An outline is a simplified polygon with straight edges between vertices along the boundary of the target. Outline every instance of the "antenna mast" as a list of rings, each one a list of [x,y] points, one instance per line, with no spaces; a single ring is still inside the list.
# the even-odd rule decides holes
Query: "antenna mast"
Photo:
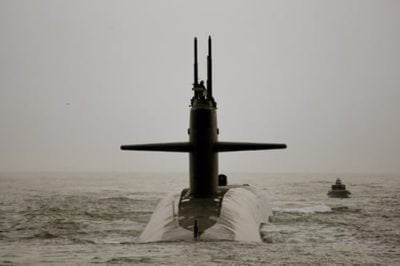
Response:
[[[208,43],[208,47],[207,66],[207,97],[208,99],[212,99],[212,55],[211,40],[211,36],[209,36]]]
[[[198,85],[198,68],[197,51],[197,39],[195,36],[194,43],[194,84],[195,86]]]

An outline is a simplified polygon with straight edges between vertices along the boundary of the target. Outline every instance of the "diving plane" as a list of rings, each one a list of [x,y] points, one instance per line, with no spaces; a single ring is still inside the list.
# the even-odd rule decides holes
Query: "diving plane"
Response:
[[[208,41],[207,72],[207,79],[206,84],[198,79],[197,38],[194,39],[194,70],[193,95],[190,106],[190,119],[188,133],[190,141],[180,142],[144,144],[128,145],[121,145],[121,150],[175,152],[189,153],[189,188],[184,188],[176,198],[167,202],[161,202],[154,213],[141,237],[142,241],[156,241],[190,239],[220,239],[241,240],[248,233],[239,231],[249,231],[245,228],[249,223],[245,221],[246,225],[242,225],[243,229],[239,230],[241,222],[250,218],[236,210],[243,208],[248,211],[254,207],[245,205],[255,203],[250,199],[254,190],[248,185],[228,185],[226,176],[218,173],[218,153],[223,152],[258,150],[285,149],[287,144],[268,143],[234,142],[218,141],[219,130],[217,126],[217,104],[213,96],[212,79],[212,57],[211,36]],[[255,230],[259,230],[258,220],[255,224]],[[159,225],[161,219],[166,219],[163,225]],[[168,213],[162,218],[160,213]]]

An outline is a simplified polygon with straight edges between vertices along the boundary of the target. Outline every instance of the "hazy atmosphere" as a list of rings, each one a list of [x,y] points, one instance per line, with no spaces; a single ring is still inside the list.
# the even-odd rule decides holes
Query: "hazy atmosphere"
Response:
[[[220,172],[333,172],[400,173],[400,147],[400,1],[9,1],[1,0],[0,9],[0,171],[188,171],[188,154],[140,152],[123,152],[119,150],[120,144],[128,144],[187,140],[193,68],[193,37],[199,37],[199,61],[200,79],[206,79],[206,51],[208,34],[213,38],[214,95],[218,105],[219,139],[225,141],[281,142],[289,145],[287,150],[230,153],[220,154]]]

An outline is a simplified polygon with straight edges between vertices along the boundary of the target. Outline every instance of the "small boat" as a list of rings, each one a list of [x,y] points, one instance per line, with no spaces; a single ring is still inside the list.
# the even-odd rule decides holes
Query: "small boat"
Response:
[[[346,186],[341,182],[340,178],[337,178],[335,184],[331,186],[331,190],[328,192],[328,196],[332,197],[341,198],[348,198],[351,193],[347,190],[346,191]]]

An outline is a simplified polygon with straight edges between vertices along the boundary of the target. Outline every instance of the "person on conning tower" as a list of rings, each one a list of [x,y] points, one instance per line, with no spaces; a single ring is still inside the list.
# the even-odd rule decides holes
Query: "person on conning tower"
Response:
[[[193,98],[191,100],[191,104],[193,107],[194,102],[198,100],[202,101],[205,100],[206,100],[207,90],[204,85],[204,81],[202,80],[197,84],[193,84],[193,88],[194,94]]]

